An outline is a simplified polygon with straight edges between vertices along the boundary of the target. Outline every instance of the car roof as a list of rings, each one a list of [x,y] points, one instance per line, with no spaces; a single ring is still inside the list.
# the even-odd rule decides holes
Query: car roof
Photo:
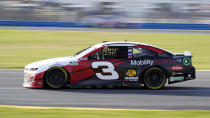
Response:
[[[113,41],[109,42],[105,42],[97,44],[94,46],[98,48],[104,46],[133,46],[140,45],[149,46],[159,49],[163,50],[169,53],[173,53],[169,51],[155,46],[144,43],[135,42],[121,41]]]
[[[154,46],[148,44],[135,42],[120,41],[113,41],[111,42],[105,42],[97,44],[89,48],[81,53],[82,54],[77,55],[78,58],[80,58],[87,54],[88,53],[98,48],[100,48],[104,46],[134,46],[138,45],[149,46],[159,49],[163,50],[167,52],[172,53],[168,51]]]
[[[137,42],[133,42],[123,41],[113,41],[111,42],[105,42],[102,44],[136,44],[134,45],[138,44],[143,45],[149,45],[147,44]]]
[[[111,42],[105,42],[97,44],[96,43],[96,47],[107,46],[129,46],[142,45],[155,47],[153,46],[148,44],[136,42],[132,42],[122,41],[113,41]]]

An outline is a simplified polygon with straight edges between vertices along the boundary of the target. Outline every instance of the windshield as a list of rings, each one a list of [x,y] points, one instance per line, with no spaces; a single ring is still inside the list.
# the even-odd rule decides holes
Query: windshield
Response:
[[[84,49],[76,53],[74,56],[76,56],[83,52],[91,47],[92,46],[89,47]]]
[[[96,49],[97,47],[98,46],[93,46],[88,48],[87,48],[81,51],[80,51],[74,55],[75,57],[79,59],[80,58],[84,56],[90,52]]]

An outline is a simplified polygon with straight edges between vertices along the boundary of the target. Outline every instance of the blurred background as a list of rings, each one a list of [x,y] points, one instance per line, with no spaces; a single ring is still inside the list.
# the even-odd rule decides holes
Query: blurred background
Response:
[[[173,52],[182,53],[187,50],[191,51],[193,55],[192,63],[196,68],[196,70],[210,70],[210,0],[0,0],[0,91],[0,104],[49,106],[54,105],[60,106],[93,107],[123,108],[156,109],[166,109],[166,112],[152,112],[146,111],[148,115],[153,114],[157,115],[156,118],[173,117],[181,117],[190,118],[194,116],[208,118],[210,114],[203,111],[167,111],[167,109],[205,109],[210,109],[210,78],[209,71],[197,71],[197,79],[192,81],[171,85],[162,91],[155,91],[129,90],[125,89],[121,90],[102,90],[89,89],[85,90],[81,89],[59,90],[43,90],[38,91],[30,89],[27,90],[22,88],[23,76],[23,69],[25,65],[39,60],[57,57],[71,56],[77,52],[90,46],[105,41],[126,41],[139,42],[153,45]],[[3,118],[14,117],[28,118],[32,116],[49,117],[64,116],[68,113],[58,113],[57,108],[53,111],[44,110],[38,111],[33,111],[36,109],[30,109],[21,111],[16,109],[12,110],[3,108],[0,107],[0,116],[6,116]],[[91,112],[82,110],[72,114],[79,117],[82,115],[93,118],[98,116],[102,117],[112,116],[117,117],[144,117],[143,112],[135,113],[132,111],[126,111],[119,112],[115,110],[108,113],[96,111]],[[123,28],[121,29],[109,29],[111,28]],[[60,28],[62,27],[72,27],[70,28]],[[141,30],[143,29],[153,29],[151,30]],[[13,69],[22,69],[20,70],[11,70]]]
[[[210,23],[210,0],[131,0],[127,1],[121,0],[0,0],[0,20],[8,20],[41,21],[54,21],[71,22],[92,23],[96,25],[108,27],[110,26],[119,27],[125,27],[124,24],[128,22],[131,23],[176,23],[203,23],[207,24]]]

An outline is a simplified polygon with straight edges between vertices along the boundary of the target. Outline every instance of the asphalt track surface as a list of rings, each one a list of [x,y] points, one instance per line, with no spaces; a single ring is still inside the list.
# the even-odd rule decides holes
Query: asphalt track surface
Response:
[[[164,33],[181,34],[187,34],[204,35],[210,35],[210,30],[183,30],[167,29],[122,29],[106,28],[69,28],[53,27],[6,27],[0,26],[0,30],[25,30],[42,31],[65,31],[82,32],[80,31],[89,32],[115,32],[132,33],[161,33],[166,34]]]
[[[126,88],[104,89],[76,89],[68,88],[56,90],[46,89],[28,89],[22,87],[23,79],[23,70],[19,69],[18,70],[12,69],[0,69],[0,105],[15,105],[38,106],[45,106],[68,107],[78,107],[101,108],[126,108],[137,109],[206,109],[210,110],[210,71],[201,71],[197,72],[197,79],[171,85],[166,85],[165,89],[159,90],[146,90],[142,88]],[[0,27],[0,30],[15,30],[56,31],[71,31],[78,32],[82,31],[99,32],[118,32],[141,33],[170,33],[189,34],[210,35],[210,30],[154,30],[132,29],[98,29],[76,28],[51,28],[19,27]]]
[[[78,107],[101,108],[106,108],[145,109],[202,109],[206,109],[210,110],[210,71],[196,71],[197,79],[171,85],[166,85],[165,89],[159,90],[148,90],[141,88],[120,88],[104,89],[84,89],[68,88],[56,90],[48,89],[30,89],[22,87],[23,79],[23,69],[0,69],[0,105],[12,105],[35,106],[45,106],[68,107]]]

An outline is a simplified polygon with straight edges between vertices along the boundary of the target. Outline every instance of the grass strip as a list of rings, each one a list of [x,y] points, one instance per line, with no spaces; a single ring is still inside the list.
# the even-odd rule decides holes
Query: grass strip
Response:
[[[210,111],[208,110],[147,110],[127,109],[102,109],[92,108],[94,109],[88,108],[55,108],[51,107],[53,108],[30,107],[26,107],[20,108],[22,107],[4,106],[0,106],[0,116],[3,118],[85,118],[108,118],[112,117],[117,118],[155,118],[183,118],[206,118],[210,117]]]
[[[23,68],[26,64],[43,59],[55,57],[70,56],[74,54],[78,51],[88,47],[95,44],[100,43],[103,41],[123,41],[125,40],[138,42],[151,44],[155,46],[166,49],[173,52],[183,52],[187,50],[191,51],[193,55],[193,65],[195,65],[196,69],[210,69],[210,35],[205,35],[183,34],[166,34],[160,33],[162,34],[154,33],[136,33],[114,32],[78,32],[56,31],[35,31],[13,30],[0,30],[0,68]]]

